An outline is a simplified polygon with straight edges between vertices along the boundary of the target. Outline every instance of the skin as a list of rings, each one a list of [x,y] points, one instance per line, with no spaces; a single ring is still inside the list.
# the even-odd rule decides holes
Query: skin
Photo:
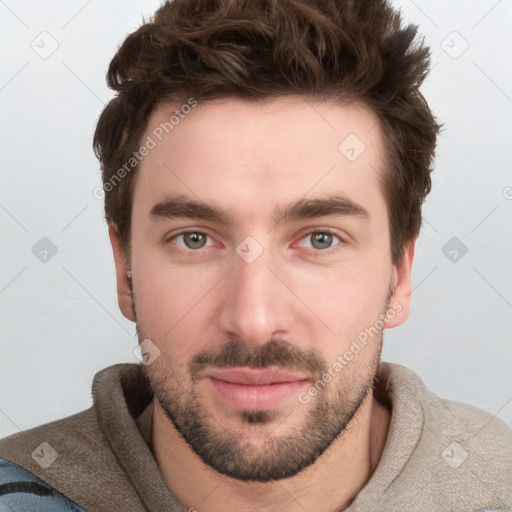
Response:
[[[402,324],[408,317],[414,240],[406,246],[400,263],[392,265],[387,208],[379,176],[385,169],[382,132],[376,115],[362,104],[338,105],[290,96],[267,102],[251,103],[234,97],[199,104],[143,159],[136,178],[132,214],[131,269],[127,267],[115,224],[108,226],[116,265],[119,306],[125,317],[135,322],[141,339],[150,339],[161,354],[145,369],[154,387],[172,403],[195,404],[205,415],[209,430],[232,440],[235,449],[245,443],[248,464],[276,454],[273,450],[287,435],[295,439],[320,403],[334,404],[338,395],[345,397],[340,414],[351,405],[357,407],[348,425],[314,462],[292,476],[270,481],[246,481],[215,471],[186,443],[158,401],[153,401],[152,449],[165,478],[183,505],[200,511],[299,510],[334,511],[346,508],[372,475],[384,447],[391,413],[368,392],[363,398],[355,396],[374,376],[380,356],[382,332],[335,375],[325,388],[304,405],[294,395],[272,410],[266,422],[246,423],[242,412],[225,406],[216,399],[206,379],[192,380],[188,363],[201,351],[218,355],[229,339],[241,343],[250,354],[263,350],[270,339],[284,340],[303,355],[313,352],[329,367],[350,348],[352,341],[394,303],[401,309],[385,320],[385,329]],[[368,216],[340,214],[274,222],[273,210],[302,199],[324,198],[333,194],[341,195],[368,211]],[[152,219],[149,211],[173,193],[216,206],[232,216],[231,224],[193,218]],[[160,104],[151,115],[143,140],[175,111],[176,104]],[[367,148],[352,162],[337,147],[350,134],[355,134]],[[235,250],[250,235],[264,251],[249,264]],[[174,236],[184,229],[207,234],[207,245],[198,249],[188,248],[184,236]],[[314,245],[312,234],[330,229],[334,234],[328,253]],[[132,273],[135,308],[130,297],[128,269]],[[326,420],[316,417],[318,426]]]

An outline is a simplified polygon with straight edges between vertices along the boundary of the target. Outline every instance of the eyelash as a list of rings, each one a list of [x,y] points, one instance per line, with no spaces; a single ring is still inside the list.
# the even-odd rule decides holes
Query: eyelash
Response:
[[[339,246],[343,245],[345,243],[341,237],[334,231],[328,228],[318,229],[308,232],[299,240],[303,240],[307,237],[313,234],[318,233],[327,234],[331,235],[335,237],[339,240],[339,243],[329,248],[325,249],[321,249],[307,248],[312,250],[315,257],[323,255],[329,255],[339,250]],[[189,233],[195,233],[204,235],[211,239],[211,238],[207,233],[197,230],[186,230],[175,234],[164,241],[171,242],[180,236],[185,235]],[[199,252],[203,248],[197,249],[185,249],[181,248],[177,249],[189,253]]]

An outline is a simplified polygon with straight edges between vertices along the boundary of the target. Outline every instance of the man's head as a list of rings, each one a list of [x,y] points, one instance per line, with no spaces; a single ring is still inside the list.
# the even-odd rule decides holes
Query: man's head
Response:
[[[183,105],[191,98],[199,102],[231,96],[254,102],[298,93],[308,99],[329,100],[343,105],[360,101],[374,111],[383,130],[386,164],[381,180],[389,211],[392,259],[397,264],[406,243],[417,236],[421,223],[421,204],[430,190],[430,172],[439,128],[419,90],[429,68],[429,50],[416,39],[416,26],[403,27],[399,16],[385,0],[355,1],[348,0],[252,1],[213,0],[209,1],[176,0],[165,4],[157,11],[153,19],[128,36],[112,60],[107,75],[108,85],[118,93],[101,114],[94,137],[94,149],[102,164],[106,219],[116,224],[127,256],[129,251],[132,199],[140,158],[132,155],[144,146],[149,117],[160,101],[178,102],[175,118],[181,118]]]
[[[265,481],[291,476],[315,461],[343,432],[370,399],[379,362],[383,328],[401,324],[407,318],[414,242],[420,228],[420,205],[430,187],[430,169],[438,127],[418,90],[428,65],[428,51],[413,44],[414,28],[401,29],[397,17],[384,2],[233,2],[195,2],[188,0],[163,5],[153,21],[129,36],[110,64],[109,84],[120,92],[100,117],[94,143],[104,172],[106,208],[117,271],[119,303],[124,316],[136,322],[140,341],[147,340],[159,355],[146,368],[159,407],[202,460],[219,472],[241,479]]]

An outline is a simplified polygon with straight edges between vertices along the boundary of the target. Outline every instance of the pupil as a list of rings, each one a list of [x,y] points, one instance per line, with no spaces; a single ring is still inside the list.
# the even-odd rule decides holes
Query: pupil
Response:
[[[187,244],[191,248],[200,248],[204,246],[205,240],[205,236],[199,233],[187,233],[185,237],[188,243]]]
[[[313,240],[313,246],[316,248],[320,249],[324,249],[329,247],[331,242],[332,242],[332,235],[328,233],[318,233],[314,235]],[[316,242],[320,242],[320,246],[316,246]]]

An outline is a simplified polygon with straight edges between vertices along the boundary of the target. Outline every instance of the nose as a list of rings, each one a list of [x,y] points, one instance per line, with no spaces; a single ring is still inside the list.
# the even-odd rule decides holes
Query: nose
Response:
[[[248,262],[238,254],[234,254],[232,270],[228,273],[219,316],[219,326],[222,332],[231,339],[240,341],[247,345],[259,345],[264,344],[274,337],[288,337],[293,323],[293,305],[292,294],[283,282],[284,276],[278,277],[280,273],[273,262],[269,251],[264,250],[254,261]]]

